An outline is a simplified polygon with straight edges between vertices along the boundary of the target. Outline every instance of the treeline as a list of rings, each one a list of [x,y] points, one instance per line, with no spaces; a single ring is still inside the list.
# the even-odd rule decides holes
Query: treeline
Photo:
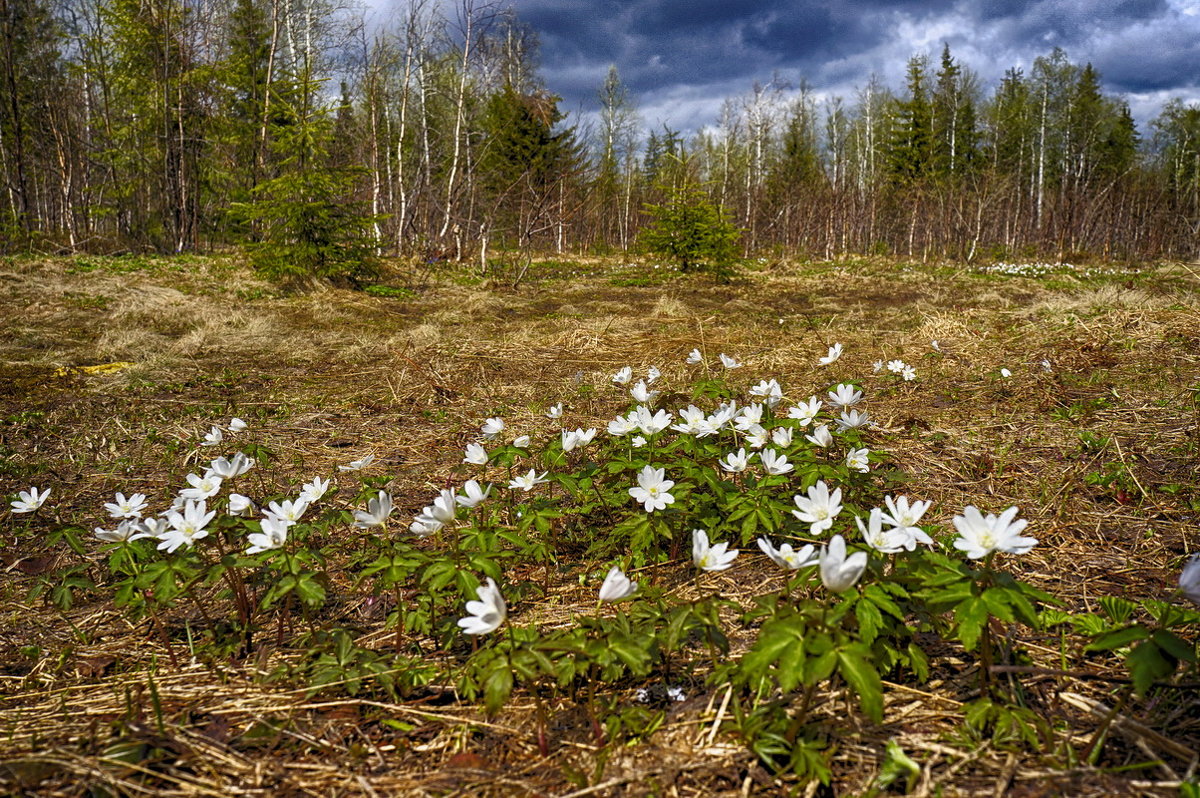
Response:
[[[854,97],[817,102],[811,89],[772,81],[726,101],[718,124],[689,138],[667,128],[647,130],[615,68],[598,89],[601,111],[586,129],[568,120],[538,70],[536,37],[511,11],[481,0],[410,0],[382,24],[319,0],[0,0],[0,246],[7,251],[188,251],[245,245],[279,272],[298,262],[331,274],[370,252],[477,258],[491,249],[600,252],[629,249],[646,222],[644,207],[682,186],[701,187],[743,228],[745,253],[832,255],[871,252],[919,257],[1196,257],[1200,234],[1200,106],[1172,101],[1144,132],[1138,130],[1124,100],[1103,93],[1098,72],[1057,50],[1036,60],[1027,73],[1012,68],[990,92],[946,50],[909,60],[905,85],[894,92],[871,77]]]

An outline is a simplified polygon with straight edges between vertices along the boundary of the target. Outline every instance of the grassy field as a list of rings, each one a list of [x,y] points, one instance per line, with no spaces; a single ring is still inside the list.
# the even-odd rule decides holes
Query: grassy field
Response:
[[[1093,651],[1072,627],[992,622],[1000,654],[994,689],[1037,721],[968,723],[966,707],[980,697],[979,658],[947,641],[932,641],[929,677],[885,672],[883,723],[865,717],[843,681],[824,680],[805,706],[830,770],[830,787],[773,769],[747,746],[734,689],[707,681],[711,666],[702,646],[682,652],[686,667],[601,684],[607,715],[599,719],[575,690],[518,688],[494,716],[456,692],[456,668],[491,640],[410,633],[403,641],[385,623],[396,601],[414,601],[415,587],[380,594],[355,579],[356,530],[344,521],[384,484],[395,499],[397,536],[431,496],[474,475],[461,459],[487,417],[503,417],[512,436],[556,437],[546,409],[561,400],[567,427],[603,427],[630,402],[609,380],[623,366],[662,368],[668,411],[695,401],[687,386],[709,374],[683,362],[692,349],[733,355],[745,365],[726,379],[740,388],[775,377],[793,402],[845,380],[859,380],[874,424],[863,441],[886,458],[877,487],[934,502],[926,520],[944,530],[968,503],[993,513],[1015,504],[1039,543],[1028,555],[1003,559],[1014,575],[1061,601],[1060,612],[1095,613],[1106,595],[1187,605],[1177,590],[1180,568],[1199,543],[1200,324],[1193,267],[1184,264],[1000,269],[863,260],[751,264],[728,286],[646,265],[594,261],[537,263],[521,276],[398,266],[372,290],[280,293],[230,258],[84,258],[0,260],[0,495],[50,487],[52,496],[36,514],[0,514],[4,576],[0,606],[0,788],[15,795],[475,795],[850,795],[877,790],[891,740],[916,763],[916,771],[882,791],[923,795],[1172,795],[1197,778],[1200,714],[1195,665],[1186,664],[1143,695],[1130,695],[1121,650]],[[112,523],[102,508],[117,491],[146,493],[157,511],[209,458],[235,450],[199,447],[206,431],[236,416],[248,421],[243,439],[275,455],[255,470],[257,497],[282,496],[317,474],[338,486],[318,542],[328,557],[325,602],[308,628],[353,630],[357,648],[429,662],[430,676],[393,694],[372,679],[311,689],[299,619],[266,626],[249,651],[221,645],[221,618],[230,616],[223,582],[196,585],[197,600],[142,618],[114,606],[106,550],[90,531]],[[511,625],[554,630],[596,613],[596,590],[608,565],[576,527],[541,561],[516,558],[504,565]],[[758,597],[780,591],[779,570],[750,544],[732,569],[692,579],[689,562],[665,561],[638,569],[640,579],[679,601],[719,592],[733,661],[752,645],[756,626],[735,620]],[[915,368],[917,379],[907,383],[873,371],[874,362],[900,358]],[[337,466],[370,454],[378,459],[362,473],[339,472]],[[839,362],[817,365],[834,342],[845,347]],[[683,687],[683,701],[654,698],[667,685]],[[83,529],[78,552],[55,530]],[[1197,627],[1176,630],[1194,649]]]

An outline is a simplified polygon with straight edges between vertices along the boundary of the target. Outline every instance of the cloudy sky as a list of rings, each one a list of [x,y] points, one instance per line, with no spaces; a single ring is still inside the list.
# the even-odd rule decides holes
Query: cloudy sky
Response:
[[[806,79],[820,97],[841,94],[848,101],[874,72],[892,89],[901,89],[906,60],[923,51],[936,59],[945,41],[959,61],[976,72],[989,92],[1009,66],[1028,70],[1034,58],[1061,46],[1073,63],[1091,62],[1100,70],[1106,90],[1124,95],[1142,125],[1173,95],[1200,101],[1200,0],[853,0],[511,0],[520,18],[532,26],[540,38],[542,73],[550,90],[564,97],[563,109],[584,122],[598,106],[596,95],[610,64],[616,65],[646,124],[691,132],[715,121],[724,98],[745,95],[756,81],[766,83],[776,74],[793,86]]]

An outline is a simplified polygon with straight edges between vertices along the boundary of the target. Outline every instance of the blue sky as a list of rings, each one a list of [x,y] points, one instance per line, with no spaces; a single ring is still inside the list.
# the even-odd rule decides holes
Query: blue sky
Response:
[[[945,41],[960,62],[977,73],[988,93],[1009,66],[1028,70],[1034,58],[1061,46],[1073,63],[1091,62],[1099,69],[1106,90],[1126,96],[1142,129],[1169,97],[1200,101],[1200,0],[992,0],[986,3],[963,0],[861,0],[841,3],[802,0],[512,0],[519,17],[536,31],[541,43],[541,71],[549,89],[564,98],[562,108],[584,122],[597,108],[596,92],[613,63],[631,91],[644,124],[692,132],[716,121],[722,101],[747,94],[755,82],[766,83],[775,75],[794,87],[805,79],[821,98],[838,94],[850,101],[873,72],[893,89],[901,89],[904,66],[912,55],[924,52],[936,60]]]

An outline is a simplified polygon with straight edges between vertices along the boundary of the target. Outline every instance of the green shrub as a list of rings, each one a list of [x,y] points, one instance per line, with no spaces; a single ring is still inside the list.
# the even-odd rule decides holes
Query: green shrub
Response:
[[[741,232],[730,220],[726,211],[712,201],[700,187],[695,185],[668,188],[668,200],[660,205],[647,205],[646,210],[653,218],[653,224],[642,232],[639,241],[644,250],[676,263],[682,272],[705,270],[724,280],[730,277],[738,260],[737,247]]]

